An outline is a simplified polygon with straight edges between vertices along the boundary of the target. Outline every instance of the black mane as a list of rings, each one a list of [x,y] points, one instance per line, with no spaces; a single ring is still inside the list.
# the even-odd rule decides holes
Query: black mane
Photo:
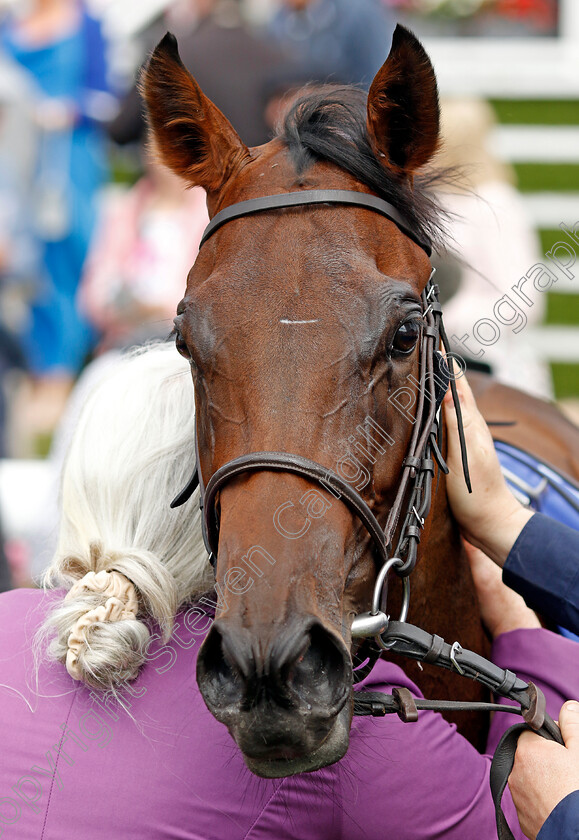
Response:
[[[371,147],[366,126],[366,92],[351,86],[328,85],[311,89],[295,100],[279,126],[276,136],[287,145],[299,175],[317,160],[324,160],[335,164],[351,174],[397,208],[420,238],[430,239],[434,247],[441,246],[445,233],[443,224],[445,215],[433,193],[433,187],[449,179],[446,172],[416,175],[412,184],[405,178],[399,177],[382,165]]]

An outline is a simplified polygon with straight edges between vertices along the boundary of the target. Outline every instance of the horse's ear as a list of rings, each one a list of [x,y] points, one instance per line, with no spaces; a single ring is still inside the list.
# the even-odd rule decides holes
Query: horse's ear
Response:
[[[145,101],[155,149],[164,164],[191,184],[204,187],[209,193],[220,189],[225,181],[240,162],[249,152],[227,119],[203,93],[194,79],[181,62],[175,37],[168,32],[154,50],[141,75],[140,89]]]
[[[392,47],[386,61],[375,77],[369,90],[367,120],[369,136],[375,151],[385,157],[384,163],[399,172],[410,176],[430,159],[436,151],[439,139],[440,113],[435,73],[427,53],[414,35],[398,24],[393,35]]]

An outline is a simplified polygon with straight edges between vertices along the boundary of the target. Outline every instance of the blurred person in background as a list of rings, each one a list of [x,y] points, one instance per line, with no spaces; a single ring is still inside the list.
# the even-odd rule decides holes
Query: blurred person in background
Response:
[[[4,543],[4,538],[1,520],[0,522],[0,593],[8,591],[11,589],[13,584],[12,577],[5,550]]]
[[[29,402],[30,421],[41,431],[50,431],[59,415],[71,385],[94,341],[92,329],[78,312],[75,297],[95,220],[95,200],[98,189],[107,177],[106,149],[102,121],[110,118],[114,100],[108,91],[105,46],[99,23],[89,16],[80,0],[32,0],[24,4],[15,4],[0,28],[0,48],[26,71],[35,87],[34,114],[38,136],[35,182],[28,209],[28,218],[42,250],[42,272],[24,332],[24,348],[34,380],[34,389]]]
[[[40,253],[27,221],[27,199],[30,193],[32,164],[35,148],[30,114],[26,104],[30,92],[25,73],[16,64],[0,54],[0,458],[5,458],[9,453],[8,428],[8,406],[16,391],[16,383],[23,378],[22,373],[27,367],[19,335],[27,310],[27,302],[33,292],[40,272]],[[14,155],[15,146],[18,153]]]
[[[474,367],[487,366],[495,377],[506,384],[523,389],[537,396],[551,398],[552,392],[550,369],[538,357],[529,338],[528,328],[541,322],[545,309],[544,295],[534,287],[532,278],[519,285],[519,294],[512,288],[541,261],[540,242],[516,186],[516,176],[511,166],[498,158],[491,146],[492,132],[498,121],[489,103],[474,99],[454,99],[442,103],[442,145],[436,163],[454,168],[456,175],[441,201],[450,215],[447,226],[451,252],[438,260],[436,278],[445,294],[443,298],[445,327],[454,349]]]
[[[266,119],[265,112],[272,89],[285,79],[287,63],[278,50],[249,25],[244,16],[242,0],[180,0],[165,17],[164,26],[174,32],[178,40],[181,59],[206,93],[232,123],[245,144],[251,146],[261,145],[270,139],[271,129]],[[142,102],[135,85],[124,98],[118,115],[109,125],[109,135],[117,144],[133,143],[143,139],[145,122]],[[301,74],[300,84],[307,79]],[[156,42],[157,29],[151,47]]]
[[[274,39],[308,79],[320,82],[330,81],[345,84],[359,84],[367,88],[382,64],[389,49],[395,22],[390,12],[380,0],[282,0],[281,6],[272,18],[269,29]]]
[[[203,231],[208,222],[205,191],[198,187],[187,190],[183,181],[161,164],[147,158],[144,176],[128,191],[110,193],[102,208],[101,217],[86,264],[79,293],[79,304],[89,320],[100,331],[99,353],[157,338],[164,339],[170,334],[177,306],[182,296],[186,277],[195,260]]]
[[[11,448],[9,444],[9,401],[13,390],[12,385],[12,379],[19,374],[23,374],[27,369],[23,353],[15,334],[0,320],[0,458],[7,458],[11,452]]]
[[[208,220],[205,191],[200,188],[186,189],[183,181],[148,155],[144,161],[145,173],[133,187],[109,191],[103,198],[99,221],[87,259],[79,292],[79,305],[101,336],[94,358],[83,370],[74,387],[52,438],[46,462],[51,478],[47,485],[45,498],[35,518],[29,541],[31,575],[37,579],[49,562],[56,543],[58,483],[69,441],[86,395],[117,362],[126,348],[158,339],[166,339],[171,332],[178,302],[182,298],[185,279],[197,255],[200,239]]]

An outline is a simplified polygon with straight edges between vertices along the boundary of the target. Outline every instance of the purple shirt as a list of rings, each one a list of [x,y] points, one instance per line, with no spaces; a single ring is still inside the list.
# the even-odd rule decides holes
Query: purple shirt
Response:
[[[251,775],[226,729],[206,709],[195,682],[196,656],[211,619],[197,606],[180,614],[174,640],[162,648],[155,639],[142,673],[125,694],[128,713],[70,678],[63,666],[40,664],[36,683],[32,640],[52,597],[37,590],[17,590],[0,595],[0,837],[4,840],[60,840],[73,837],[88,840],[283,840],[369,840],[434,838],[496,840],[495,818],[488,781],[490,757],[481,755],[435,712],[419,712],[419,723],[405,724],[396,716],[376,719],[361,717],[353,719],[350,748],[343,760],[318,772],[267,781]],[[579,697],[579,646],[547,630],[519,630],[500,636],[493,646],[494,662],[538,683],[546,693],[549,712],[556,716],[564,698]],[[405,686],[419,696],[418,690],[397,665],[381,660],[361,685],[369,690],[390,690],[392,685]],[[513,717],[494,715],[488,747],[493,748]],[[517,838],[522,838],[508,791],[503,806]]]

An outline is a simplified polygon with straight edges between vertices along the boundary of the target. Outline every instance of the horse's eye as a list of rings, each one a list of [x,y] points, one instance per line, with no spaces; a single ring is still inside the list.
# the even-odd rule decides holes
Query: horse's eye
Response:
[[[420,322],[416,320],[411,320],[403,323],[398,329],[394,337],[392,345],[392,350],[400,354],[409,354],[415,347],[420,335]]]

